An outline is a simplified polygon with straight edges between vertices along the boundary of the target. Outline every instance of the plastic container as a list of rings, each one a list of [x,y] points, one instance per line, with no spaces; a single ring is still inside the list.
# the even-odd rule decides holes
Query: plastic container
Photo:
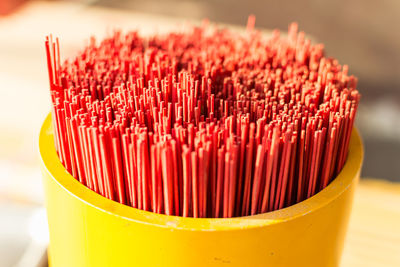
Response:
[[[59,160],[55,150],[51,125],[51,118],[49,114],[42,126],[39,143],[42,162],[43,178],[50,235],[49,262],[52,267],[118,267],[122,266],[155,267],[196,267],[227,266],[242,267],[289,266],[326,267],[339,265],[356,185],[359,178],[363,155],[363,147],[357,131],[353,131],[347,160],[342,171],[325,189],[305,201],[284,209],[254,216],[226,219],[199,219],[162,215],[129,207],[110,200],[90,190],[73,178],[65,169]]]

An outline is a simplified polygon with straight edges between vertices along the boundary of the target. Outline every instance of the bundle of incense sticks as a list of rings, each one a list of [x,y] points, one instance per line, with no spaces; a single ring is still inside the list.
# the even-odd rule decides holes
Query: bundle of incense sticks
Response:
[[[253,215],[287,207],[312,196],[327,186],[340,171],[345,163],[351,133],[360,96],[356,89],[357,79],[348,75],[348,67],[339,65],[338,61],[324,56],[323,45],[311,43],[294,23],[290,25],[287,37],[282,37],[276,29],[269,37],[254,29],[254,17],[250,17],[246,31],[235,32],[205,23],[179,32],[143,37],[137,32],[122,33],[117,31],[99,43],[93,38],[76,57],[61,64],[58,38],[55,43],[50,36],[45,41],[50,84],[55,145],[60,160],[68,172],[89,188],[105,197],[136,208],[163,214],[194,217],[229,217]]]

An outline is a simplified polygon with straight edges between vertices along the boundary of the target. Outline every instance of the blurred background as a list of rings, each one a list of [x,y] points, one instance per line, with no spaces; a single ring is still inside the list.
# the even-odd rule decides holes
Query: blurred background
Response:
[[[45,266],[44,252],[47,246],[45,218],[37,143],[40,126],[50,107],[47,72],[45,63],[44,38],[49,33],[60,37],[62,58],[73,56],[91,35],[101,37],[108,31],[116,28],[127,29],[140,29],[141,33],[168,30],[186,21],[197,22],[206,17],[214,22],[240,26],[245,26],[249,14],[256,14],[256,28],[285,30],[290,22],[297,21],[300,29],[317,41],[325,44],[327,55],[337,58],[343,64],[348,64],[351,73],[359,78],[359,88],[362,98],[356,124],[361,132],[365,146],[365,158],[362,174],[363,179],[358,190],[348,238],[343,259],[343,266],[400,266],[400,196],[400,157],[400,36],[398,28],[400,24],[400,0],[346,0],[260,1],[251,0],[241,1],[217,0],[194,1],[176,0],[160,0],[134,1],[122,0],[50,1],[0,0],[0,213],[0,267],[17,266]],[[388,216],[386,220],[378,216]]]

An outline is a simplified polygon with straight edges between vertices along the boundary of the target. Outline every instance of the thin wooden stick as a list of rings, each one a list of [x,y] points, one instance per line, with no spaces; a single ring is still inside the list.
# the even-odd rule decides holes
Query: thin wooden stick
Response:
[[[96,45],[95,38],[73,58],[62,63],[58,38],[46,37],[45,44],[51,101],[55,148],[61,163],[82,184],[107,198],[139,209],[163,214],[198,218],[247,216],[271,211],[292,205],[312,196],[329,185],[345,164],[360,95],[356,88],[358,79],[349,75],[347,65],[341,66],[336,59],[325,57],[322,45],[313,44],[298,32],[297,24],[291,24],[287,38],[276,31],[268,38],[254,29],[255,17],[250,16],[245,33],[223,30],[216,26],[190,27],[185,31],[144,37],[136,32],[127,33],[115,32]]]

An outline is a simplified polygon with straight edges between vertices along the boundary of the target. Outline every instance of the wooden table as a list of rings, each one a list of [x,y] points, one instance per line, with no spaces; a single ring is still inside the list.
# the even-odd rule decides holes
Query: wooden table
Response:
[[[346,267],[391,266],[396,267],[400,266],[400,184],[371,179],[362,179],[357,189],[347,237],[341,266]]]

